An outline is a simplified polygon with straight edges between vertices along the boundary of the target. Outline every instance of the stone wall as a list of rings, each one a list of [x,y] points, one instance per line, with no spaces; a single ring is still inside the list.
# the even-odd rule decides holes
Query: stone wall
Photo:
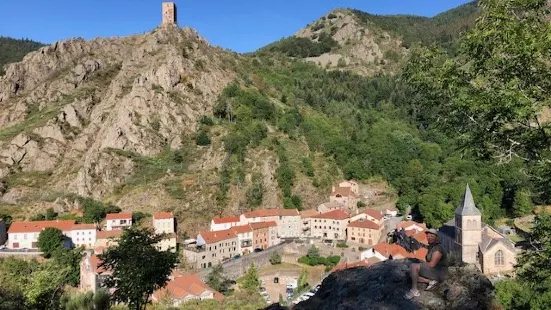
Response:
[[[230,279],[235,280],[243,275],[247,271],[250,265],[253,260],[256,267],[262,267],[270,264],[269,259],[274,252],[278,252],[282,256],[288,243],[283,243],[267,249],[261,252],[257,252],[242,256],[238,259],[224,263],[222,265],[225,275]],[[210,271],[210,268],[206,268],[199,271],[199,274],[203,281],[206,281],[206,278]]]

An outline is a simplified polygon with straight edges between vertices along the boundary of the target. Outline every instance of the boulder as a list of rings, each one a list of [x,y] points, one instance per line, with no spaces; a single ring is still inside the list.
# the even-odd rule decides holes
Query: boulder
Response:
[[[411,286],[411,279],[409,273],[410,260],[388,260],[368,267],[356,267],[335,272],[329,275],[322,283],[321,287],[313,297],[290,308],[275,304],[267,308],[271,310],[284,309],[302,310],[311,309],[323,310],[336,309],[343,310],[372,309],[391,310],[424,309],[434,310],[439,309],[456,310],[478,309],[476,310],[494,309],[495,291],[491,282],[474,266],[450,267],[450,275],[448,279],[430,291],[425,291],[426,284],[419,284],[420,296],[408,301],[404,296]]]

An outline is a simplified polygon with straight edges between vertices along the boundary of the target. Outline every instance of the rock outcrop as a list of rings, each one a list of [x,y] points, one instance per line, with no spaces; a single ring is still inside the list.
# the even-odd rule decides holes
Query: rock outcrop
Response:
[[[332,310],[336,309],[343,310],[375,309],[394,310],[423,309],[435,310],[439,309],[454,310],[475,310],[494,309],[494,288],[492,284],[475,266],[471,265],[460,267],[450,267],[450,278],[430,291],[424,291],[425,285],[420,283],[421,296],[409,300],[403,297],[410,288],[411,283],[409,272],[410,260],[389,260],[367,267],[359,267],[338,271],[331,274],[325,279],[315,296],[290,308],[280,306],[275,304],[265,309],[270,310],[282,309],[303,310]]]

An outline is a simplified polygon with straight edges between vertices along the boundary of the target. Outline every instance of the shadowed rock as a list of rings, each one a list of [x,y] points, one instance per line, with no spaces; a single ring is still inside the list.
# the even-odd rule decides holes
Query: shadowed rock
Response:
[[[410,260],[389,260],[369,267],[357,267],[336,272],[329,275],[323,282],[318,292],[311,298],[292,307],[285,307],[275,304],[267,308],[271,310],[282,309],[304,310],[309,309],[326,310],[365,309],[397,310],[414,309],[463,309],[492,309],[494,304],[494,288],[490,281],[474,266],[456,267],[450,267],[450,277],[431,291],[424,291],[426,285],[420,283],[419,288],[421,296],[408,300],[404,298],[405,293],[410,289],[411,281],[409,274]]]

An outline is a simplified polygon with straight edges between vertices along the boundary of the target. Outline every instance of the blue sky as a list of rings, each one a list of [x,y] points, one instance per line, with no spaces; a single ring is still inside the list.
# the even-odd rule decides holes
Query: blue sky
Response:
[[[201,35],[212,44],[240,52],[249,52],[277,40],[290,35],[335,8],[353,8],[376,14],[412,14],[426,16],[432,16],[470,1],[467,0],[286,0],[195,0],[175,0],[178,7],[178,24],[182,27],[187,26],[197,29]],[[147,0],[0,0],[0,35],[21,38],[28,38],[47,43],[74,37],[86,38],[122,36],[142,33],[152,30],[161,22],[161,1]]]

